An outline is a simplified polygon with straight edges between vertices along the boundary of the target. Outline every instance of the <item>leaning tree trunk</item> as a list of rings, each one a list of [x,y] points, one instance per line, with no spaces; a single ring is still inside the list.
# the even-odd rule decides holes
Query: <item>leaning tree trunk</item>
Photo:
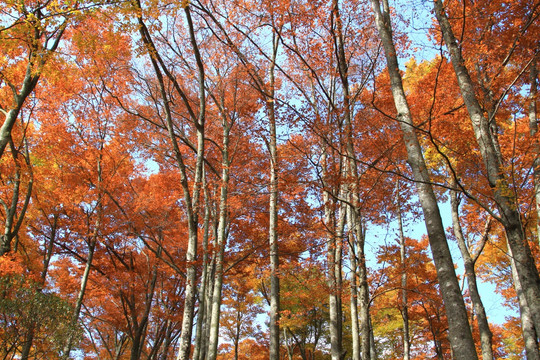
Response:
[[[88,255],[83,276],[81,281],[81,285],[76,302],[75,308],[70,323],[71,326],[75,326],[78,321],[88,281],[92,264],[97,239],[93,238],[90,242],[88,251]],[[63,349],[62,359],[68,359],[73,345],[74,338],[74,334],[70,334],[66,343]]]
[[[458,360],[470,360],[477,359],[476,349],[470,328],[466,309],[450,252],[436,197],[433,191],[429,174],[427,170],[420,144],[416,134],[410,111],[403,87],[401,75],[399,69],[396,50],[393,42],[388,0],[383,0],[383,10],[378,0],[371,0],[373,10],[375,14],[377,28],[384,47],[394,101],[397,112],[397,118],[400,124],[408,157],[408,162],[412,170],[424,216],[429,240],[447,316],[449,329],[449,338],[454,358]]]
[[[516,270],[536,328],[540,328],[540,277],[523,229],[521,218],[513,191],[509,191],[510,185],[502,168],[503,160],[495,147],[493,135],[490,129],[490,121],[485,117],[474,90],[474,86],[466,66],[441,0],[435,0],[434,4],[435,12],[444,40],[449,52],[463,100],[467,108],[487,173],[487,177],[493,192],[494,199],[500,214],[500,221],[505,228],[508,244],[515,259]]]
[[[477,320],[480,336],[482,355],[482,360],[492,360],[493,356],[492,345],[493,347],[492,339],[493,335],[490,329],[485,309],[478,290],[477,281],[475,270],[475,262],[472,257],[467,246],[460,222],[459,215],[459,203],[456,191],[450,191],[451,203],[451,208],[453,232],[455,236],[464,262],[465,274],[467,281],[473,307]]]
[[[68,20],[66,19],[60,24],[54,36],[45,40],[53,44],[49,49],[42,43],[43,39],[42,32],[39,28],[44,16],[40,10],[30,13],[37,18],[32,22],[25,20],[28,24],[32,23],[34,28],[29,31],[27,35],[35,37],[31,39],[29,48],[28,61],[25,71],[25,75],[20,86],[20,92],[14,89],[11,104],[11,108],[7,111],[0,108],[5,117],[4,121],[0,129],[0,158],[1,160],[7,146],[11,139],[11,133],[26,100],[36,87],[47,62],[51,56],[57,49],[68,25]],[[0,246],[0,257],[4,249]]]
[[[5,217],[4,224],[4,232],[0,236],[0,256],[1,256],[11,251],[11,243],[13,239],[16,239],[14,247],[15,252],[17,249],[17,245],[18,233],[23,223],[31,198],[34,180],[27,139],[23,138],[24,146],[24,151],[22,154],[29,172],[29,178],[26,193],[22,207],[17,211],[20,203],[22,176],[22,170],[19,155],[21,154],[19,150],[15,148],[13,141],[10,137],[9,142],[12,156],[15,167],[15,171],[14,178],[11,182],[13,189],[10,203],[2,202],[2,206],[4,210]]]

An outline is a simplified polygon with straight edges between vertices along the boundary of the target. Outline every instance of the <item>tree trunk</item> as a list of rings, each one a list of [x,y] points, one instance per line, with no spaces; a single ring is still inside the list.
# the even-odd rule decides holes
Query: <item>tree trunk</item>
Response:
[[[168,134],[174,152],[174,156],[180,172],[180,181],[183,194],[185,211],[188,227],[188,245],[186,253],[186,273],[185,296],[181,332],[179,341],[178,360],[188,360],[190,356],[194,314],[197,291],[197,263],[199,197],[202,179],[205,145],[204,128],[205,130],[206,109],[205,74],[204,65],[197,42],[189,5],[184,6],[185,17],[191,45],[197,66],[197,71],[199,111],[196,115],[174,75],[169,71],[155,46],[150,32],[143,19],[140,0],[134,4],[138,7],[137,16],[141,38],[147,49],[158,83],[163,105]],[[193,125],[196,130],[197,142],[196,158],[192,188],[190,191],[187,169],[176,135],[170,107],[170,99],[167,93],[163,73],[168,77],[189,112]]]
[[[370,325],[371,321],[369,310],[370,297],[367,279],[367,271],[365,254],[363,250],[364,246],[362,243],[359,247],[360,262],[359,265],[360,293],[360,326],[361,344],[362,360],[368,360],[373,359],[375,355],[374,348],[374,343],[372,340],[372,330]],[[364,239],[360,241],[364,244]]]
[[[204,66],[198,48],[197,44],[189,6],[184,6],[185,13],[188,26],[191,44],[196,59],[197,65],[199,93],[199,111],[198,118],[193,119],[197,135],[197,156],[196,160],[193,190],[191,195],[188,184],[186,168],[181,157],[182,156],[177,143],[171,118],[169,113],[168,120],[168,127],[170,135],[180,167],[181,173],[181,181],[183,189],[185,202],[187,206],[186,210],[188,221],[189,241],[186,256],[186,262],[188,265],[186,271],[186,284],[184,308],[179,350],[177,360],[188,360],[190,355],[194,313],[196,297],[197,281],[197,266],[196,262],[197,256],[198,232],[198,210],[200,186],[202,180],[205,142],[204,135],[204,128],[206,107],[205,80]]]
[[[466,309],[448,245],[437,201],[431,183],[424,159],[422,150],[416,134],[410,111],[404,91],[395,48],[393,41],[388,1],[384,0],[382,12],[379,0],[371,0],[373,10],[375,14],[377,28],[384,47],[395,106],[398,114],[397,118],[400,124],[408,156],[408,162],[412,170],[425,220],[428,236],[448,320],[450,343],[456,360],[472,360],[477,358],[474,342],[470,328]]]
[[[79,318],[83,300],[85,294],[91,268],[94,254],[95,247],[97,242],[97,238],[93,238],[89,244],[88,255],[82,279],[80,288],[75,307],[71,322],[72,327],[77,323]],[[68,359],[72,348],[74,339],[73,335],[70,335],[63,349],[62,360]]]
[[[357,279],[358,275],[357,256],[354,233],[351,230],[348,235],[349,245],[351,273],[350,288],[351,292],[350,307],[351,327],[352,345],[352,360],[360,360],[361,356],[359,331],[358,310],[358,290]],[[353,216],[349,213],[349,227],[350,229],[353,222],[351,218]]]
[[[450,191],[451,202],[452,224],[455,237],[464,262],[465,274],[467,281],[470,295],[477,321],[480,334],[481,347],[483,360],[493,360],[492,341],[493,334],[490,329],[485,310],[478,289],[475,268],[475,263],[470,253],[465,240],[459,218],[459,202],[456,191]]]
[[[203,336],[201,346],[200,360],[204,360],[207,359],[208,353],[209,341],[211,329],[210,323],[211,323],[212,304],[212,300],[214,291],[215,284],[216,264],[218,253],[218,248],[215,243],[217,239],[217,235],[218,221],[214,226],[214,247],[211,258],[210,263],[210,271],[208,275],[208,283],[205,296],[206,310],[207,318],[203,330]]]
[[[374,345],[371,340],[371,335],[372,331],[370,325],[369,302],[370,304],[369,286],[367,278],[367,272],[364,246],[365,248],[365,238],[360,215],[353,209],[349,210],[354,213],[352,214],[354,227],[352,228],[356,237],[358,246],[357,251],[358,256],[357,263],[359,286],[359,319],[360,351],[362,360],[369,360],[373,358],[373,353],[372,349]]]
[[[206,339],[205,328],[207,327],[208,317],[208,312],[206,311],[208,306],[206,293],[210,277],[209,272],[209,267],[208,244],[210,228],[210,210],[211,206],[208,191],[206,185],[206,172],[203,175],[203,184],[205,204],[205,210],[203,224],[203,253],[202,266],[201,283],[198,294],[199,300],[199,308],[197,316],[197,320],[193,360],[204,360],[206,357],[206,346],[206,342],[202,338]]]
[[[375,344],[375,340],[372,322],[371,319],[371,317],[369,317],[369,321],[370,341],[370,351],[371,359],[373,360],[377,360],[378,358],[377,348],[376,348]]]
[[[130,358],[130,360],[137,360],[141,359],[143,349],[146,336],[147,326],[149,318],[155,292],[155,287],[157,279],[157,266],[154,264],[152,272],[152,277],[148,285],[148,291],[146,295],[146,304],[144,312],[140,320],[136,320],[137,313],[132,314],[133,319],[131,324],[136,324],[138,325],[133,335],[132,342],[132,348]]]
[[[26,69],[25,77],[24,77],[20,93],[14,93],[14,107],[5,113],[5,119],[0,129],[0,158],[2,157],[7,146],[11,138],[11,132],[26,99],[32,92],[37,84],[40,76],[41,71],[36,73],[36,70],[33,65],[36,57],[35,53],[37,53],[38,49],[33,49],[30,53],[30,59]],[[4,253],[0,253],[1,256]],[[1,247],[0,251],[2,251]]]
[[[532,63],[530,69],[530,83],[529,102],[530,100],[529,109],[529,129],[533,144],[534,157],[533,166],[533,179],[535,199],[537,217],[536,222],[538,243],[540,244],[540,143],[536,137],[538,132],[537,113],[537,79],[538,75],[536,63],[536,58]]]
[[[279,328],[280,304],[279,258],[277,226],[278,216],[278,178],[279,168],[278,163],[276,121],[275,114],[275,84],[274,71],[276,63],[278,44],[277,36],[273,32],[273,53],[272,60],[269,71],[269,97],[266,101],[266,106],[269,123],[269,128],[270,138],[268,144],[270,155],[270,178],[269,191],[270,195],[269,206],[269,236],[270,258],[271,280],[270,303],[270,360],[280,360],[280,328]]]
[[[441,0],[435,0],[434,4],[435,12],[445,43],[448,49],[463,99],[468,111],[487,173],[488,180],[493,191],[494,199],[501,216],[500,220],[506,231],[508,244],[515,258],[516,270],[519,278],[536,328],[540,328],[540,277],[524,232],[520,214],[516,205],[516,199],[502,168],[503,160],[495,147],[490,127],[490,121],[485,117],[474,91],[474,87],[452,29],[446,14]]]
[[[102,171],[102,154],[104,147],[103,138],[99,150],[100,152],[97,164],[97,185],[98,195],[96,207],[96,218],[93,233],[88,243],[88,254],[84,272],[82,277],[80,290],[77,299],[74,311],[70,325],[74,327],[78,322],[83,301],[92,265],[93,258],[99,235],[101,228],[103,212],[103,197],[102,188],[103,184]],[[73,345],[74,337],[73,332],[69,337],[63,349],[62,358],[63,360],[68,359]]]
[[[527,360],[540,360],[540,354],[538,344],[538,333],[536,329],[531,315],[527,303],[520,280],[518,276],[514,256],[513,258],[511,248],[508,249],[511,265],[512,276],[520,307],[520,317],[523,337],[525,345]]]
[[[217,356],[219,333],[220,311],[222,296],[223,270],[223,265],[224,253],[227,242],[227,234],[228,212],[227,204],[228,200],[229,170],[230,166],[229,155],[229,134],[230,128],[225,117],[223,119],[223,138],[222,161],[222,171],[221,188],[219,210],[219,218],[217,240],[217,252],[215,274],[212,301],[212,306],[210,326],[210,334],[208,350],[208,360],[215,360]]]
[[[323,195],[325,207],[325,225],[330,231],[328,243],[328,253],[327,257],[328,271],[328,285],[330,290],[329,301],[330,330],[331,348],[331,356],[332,360],[341,360],[343,350],[342,345],[342,319],[341,296],[342,292],[341,265],[342,242],[345,223],[346,210],[347,206],[343,203],[339,203],[338,218],[336,222],[334,211],[334,201],[331,200],[327,190]],[[343,196],[343,185],[341,185],[340,195]]]
[[[409,327],[408,304],[407,274],[406,255],[406,248],[402,217],[401,212],[401,205],[399,193],[399,181],[398,183],[396,191],[397,214],[399,231],[400,259],[402,269],[401,280],[401,311],[403,323],[402,337],[403,345],[403,360],[410,360],[410,334]]]
[[[370,360],[370,346],[369,305],[369,290],[365,260],[364,246],[365,242],[362,225],[358,186],[359,178],[353,139],[352,115],[352,109],[350,101],[350,95],[347,58],[345,52],[345,42],[343,32],[343,27],[338,0],[333,0],[332,5],[331,30],[334,37],[334,42],[337,65],[341,82],[343,94],[343,114],[345,126],[346,152],[347,156],[344,160],[344,171],[343,178],[352,177],[352,183],[344,185],[343,192],[349,201],[347,218],[351,242],[351,263],[353,271],[353,277],[351,285],[351,314],[353,342],[353,359]],[[360,313],[357,315],[357,301],[358,295],[360,302]],[[358,249],[354,248],[355,238],[358,245]],[[357,292],[357,281],[359,281],[359,295]],[[355,250],[358,250],[358,260],[356,257]]]
[[[18,233],[22,225],[31,198],[33,186],[33,174],[28,147],[28,142],[26,138],[23,139],[24,143],[24,151],[23,156],[30,175],[28,182],[25,198],[19,213],[16,212],[19,205],[20,189],[22,178],[21,165],[19,159],[20,152],[15,147],[10,137],[8,143],[10,144],[13,160],[15,167],[14,181],[12,181],[13,190],[10,204],[2,202],[5,216],[4,227],[4,233],[0,237],[0,256],[1,256],[11,251],[11,243],[14,238],[17,239]],[[15,244],[15,251],[16,249],[17,241]]]
[[[284,329],[284,339],[287,352],[288,360],[293,360],[293,349],[289,344],[288,332],[288,328],[286,326]]]

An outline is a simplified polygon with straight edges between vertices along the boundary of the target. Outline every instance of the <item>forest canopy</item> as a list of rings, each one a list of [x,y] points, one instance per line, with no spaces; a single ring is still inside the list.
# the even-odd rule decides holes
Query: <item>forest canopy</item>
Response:
[[[540,4],[537,0],[494,1],[420,0],[279,0],[0,0],[0,359],[233,360],[520,359],[539,360],[540,308],[540,136],[538,132],[538,87]],[[506,317],[490,318],[486,304],[493,300],[484,284],[494,287]]]

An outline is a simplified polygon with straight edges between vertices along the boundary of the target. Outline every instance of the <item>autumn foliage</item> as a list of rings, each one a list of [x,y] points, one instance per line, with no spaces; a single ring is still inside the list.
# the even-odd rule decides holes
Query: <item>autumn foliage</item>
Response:
[[[0,0],[0,359],[129,359],[264,360],[274,351],[269,328],[278,329],[278,358],[291,360],[452,359],[448,315],[427,235],[415,177],[395,100],[396,81],[391,80],[370,2],[334,1],[199,0],[195,1],[24,1]],[[484,304],[493,303],[483,284],[491,284],[500,299],[495,312],[487,310],[493,359],[521,359],[538,355],[538,328],[521,289],[501,199],[509,199],[521,225],[522,243],[538,268],[540,249],[540,146],[537,103],[540,6],[537,1],[446,1],[444,6],[485,119],[500,163],[500,181],[494,183],[440,27],[429,2],[390,2],[393,43],[399,56],[404,90],[431,185],[439,205],[469,321],[462,325],[471,332],[478,355],[485,354],[485,331],[478,319],[478,306],[457,245],[456,225],[461,227]],[[452,223],[450,199],[456,200],[458,224]],[[217,355],[212,351],[212,329],[217,330]],[[270,324],[271,309],[277,309],[275,324]]]

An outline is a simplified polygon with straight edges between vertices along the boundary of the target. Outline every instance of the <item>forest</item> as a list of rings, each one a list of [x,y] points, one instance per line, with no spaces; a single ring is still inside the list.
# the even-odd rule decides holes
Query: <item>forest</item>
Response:
[[[540,359],[540,135],[538,131],[538,69],[540,57],[540,0],[531,0],[33,0],[0,0],[0,359],[155,360],[415,360]]]

